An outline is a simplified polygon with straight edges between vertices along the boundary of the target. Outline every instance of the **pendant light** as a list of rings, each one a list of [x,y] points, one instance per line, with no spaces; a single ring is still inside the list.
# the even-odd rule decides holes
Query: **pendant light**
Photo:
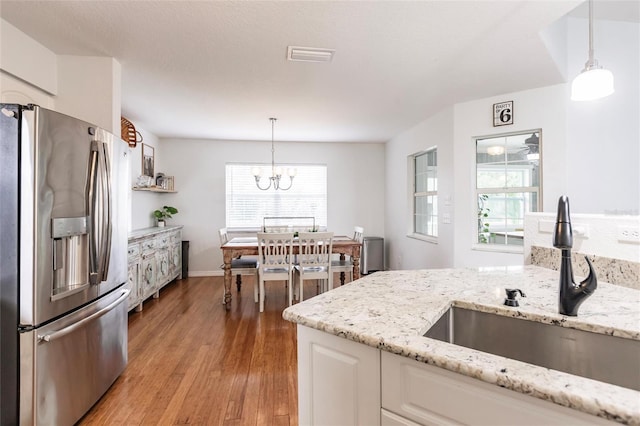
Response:
[[[593,40],[593,0],[589,0],[589,58],[580,74],[573,79],[571,93],[571,99],[575,101],[586,101],[599,99],[611,95],[614,91],[614,80],[613,75],[610,71],[603,68],[594,57]]]
[[[275,153],[274,146],[274,125],[278,118],[270,118],[271,122],[271,154],[272,158],[271,167],[271,176],[268,177],[268,184],[264,187],[260,185],[262,174],[262,169],[258,167],[254,167],[251,172],[254,176],[256,185],[260,190],[267,190],[272,187],[276,190],[281,190],[285,191],[290,189],[292,186],[293,180],[297,172],[295,168],[289,168],[287,172],[290,180],[289,184],[286,188],[281,186],[282,168],[275,166],[274,153]]]

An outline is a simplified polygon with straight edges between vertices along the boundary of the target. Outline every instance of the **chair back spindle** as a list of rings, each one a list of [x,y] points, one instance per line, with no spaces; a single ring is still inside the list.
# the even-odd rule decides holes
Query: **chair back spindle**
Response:
[[[227,228],[220,228],[219,230],[219,234],[220,244],[221,246],[227,243],[228,241],[228,235]]]
[[[283,268],[291,267],[291,257],[293,241],[293,233],[258,233],[258,239],[259,257],[261,260],[264,269]]]
[[[331,260],[333,237],[333,232],[299,232],[299,245],[298,264],[304,268],[330,268]]]
[[[353,239],[357,241],[362,244],[363,243],[364,231],[363,227],[357,226],[355,226],[354,229],[354,235]]]
[[[295,267],[299,281],[298,289],[300,301],[304,300],[304,280],[318,280],[322,281],[320,292],[328,291],[333,288],[332,273],[331,269],[332,265],[331,259],[333,239],[333,232],[300,232],[298,244],[298,261]]]
[[[289,303],[290,307],[292,303],[292,282],[293,256],[292,252],[294,235],[291,231],[286,233],[257,233],[260,264],[259,269],[259,290],[260,312],[264,311],[265,290],[264,281],[284,280],[287,284]]]

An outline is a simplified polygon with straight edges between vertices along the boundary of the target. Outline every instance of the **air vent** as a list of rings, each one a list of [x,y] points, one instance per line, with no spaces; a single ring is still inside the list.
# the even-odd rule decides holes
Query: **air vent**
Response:
[[[287,59],[291,61],[320,62],[331,62],[335,50],[330,49],[316,48],[304,47],[292,46],[288,46]]]

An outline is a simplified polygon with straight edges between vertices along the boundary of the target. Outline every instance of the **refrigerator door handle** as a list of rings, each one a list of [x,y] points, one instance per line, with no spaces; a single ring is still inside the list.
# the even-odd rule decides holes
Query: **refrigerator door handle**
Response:
[[[87,323],[101,317],[111,311],[125,299],[129,297],[130,289],[123,289],[120,297],[106,307],[67,327],[49,334],[39,335],[37,337],[38,342],[50,342],[62,337],[82,327]]]
[[[111,208],[112,204],[111,195],[111,174],[107,144],[94,139],[91,143],[91,156],[90,160],[88,208],[91,226],[90,239],[90,284],[98,284],[107,278],[109,266],[111,247],[111,236],[112,228],[111,217],[112,213]]]
[[[101,147],[99,156],[101,160],[100,162],[101,166],[102,206],[103,211],[102,213],[101,252],[100,256],[101,262],[101,281],[107,280],[110,260],[112,233],[112,199],[111,169],[109,161],[108,148],[106,143],[100,142]]]
[[[87,182],[87,210],[89,218],[89,276],[91,285],[100,283],[99,268],[99,257],[98,240],[97,217],[98,212],[96,207],[97,199],[97,186],[99,163],[98,141],[92,141],[91,146],[89,164],[89,172]]]

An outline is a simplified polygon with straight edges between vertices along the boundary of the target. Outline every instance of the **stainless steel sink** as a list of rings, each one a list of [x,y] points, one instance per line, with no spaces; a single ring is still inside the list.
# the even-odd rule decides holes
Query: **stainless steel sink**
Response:
[[[451,307],[423,336],[497,355],[636,390],[640,390],[640,341],[531,321],[457,307]]]

